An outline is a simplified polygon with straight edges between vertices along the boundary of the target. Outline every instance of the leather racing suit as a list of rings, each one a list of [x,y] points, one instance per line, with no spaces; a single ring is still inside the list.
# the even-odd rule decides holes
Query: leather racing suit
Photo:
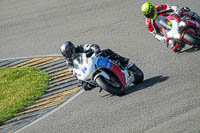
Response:
[[[125,67],[128,63],[129,59],[122,56],[121,56],[110,49],[106,49],[100,50],[99,48],[99,51],[94,51],[94,48],[92,47],[98,47],[96,46],[100,47],[96,44],[86,44],[82,45],[78,45],[75,49],[74,55],[72,55],[72,58],[66,60],[67,65],[69,68],[69,69],[73,67],[73,60],[82,53],[84,52],[89,54],[87,55],[90,55],[95,52],[102,52],[101,55],[101,56],[106,57],[110,56],[109,57],[109,59],[116,61],[119,61],[122,66]]]
[[[66,62],[68,67],[72,72],[73,68],[73,60],[77,57],[82,53],[84,52],[89,56],[90,56],[95,52],[102,52],[101,55],[101,56],[106,57],[110,57],[108,58],[115,61],[119,61],[122,66],[125,67],[128,63],[129,59],[121,56],[118,54],[114,52],[110,49],[108,49],[100,50],[99,46],[96,44],[86,44],[84,45],[80,45],[76,46],[74,54],[71,59],[66,59]],[[82,81],[80,85],[81,86],[82,86],[85,91],[90,90],[94,88],[96,86],[93,86],[87,83]],[[95,46],[97,48],[99,48],[99,50],[95,50]]]

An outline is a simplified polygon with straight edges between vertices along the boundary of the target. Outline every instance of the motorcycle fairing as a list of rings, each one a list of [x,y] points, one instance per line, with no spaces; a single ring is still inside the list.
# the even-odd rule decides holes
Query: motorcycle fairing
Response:
[[[97,68],[105,68],[109,70],[111,70],[113,67],[114,62],[113,64],[112,60],[109,59],[104,57],[100,56],[98,59],[96,64]]]
[[[127,87],[125,77],[122,71],[121,72],[121,68],[117,65],[114,64],[112,69],[111,70],[118,78],[122,84],[125,89]]]
[[[87,70],[88,69],[84,66],[85,67],[81,68],[81,70],[85,75],[85,73]]]
[[[96,68],[102,68],[107,69],[114,73],[120,81],[122,84],[125,89],[126,87],[126,82],[123,72],[122,72],[120,67],[119,66],[114,64],[113,61],[107,58],[100,56],[97,60],[96,66],[98,67]]]
[[[167,19],[170,20],[174,20],[178,22],[182,21],[181,20],[179,17],[174,14],[174,15],[167,16]]]

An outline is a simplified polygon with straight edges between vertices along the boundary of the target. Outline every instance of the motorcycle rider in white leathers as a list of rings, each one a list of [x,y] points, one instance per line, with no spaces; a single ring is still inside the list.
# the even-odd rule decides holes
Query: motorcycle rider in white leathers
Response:
[[[94,53],[98,53],[101,52],[101,56],[106,57],[110,56],[109,57],[109,59],[116,61],[119,61],[122,66],[120,67],[124,67],[128,64],[129,60],[128,58],[123,57],[109,49],[107,49],[101,50],[99,46],[100,45],[94,44],[87,44],[75,46],[71,41],[66,41],[61,45],[60,50],[62,54],[66,59],[66,62],[68,67],[72,72],[73,68],[73,60],[77,57],[82,53],[86,53],[89,57],[90,56]],[[84,82],[82,85],[85,90],[90,90],[95,87]]]

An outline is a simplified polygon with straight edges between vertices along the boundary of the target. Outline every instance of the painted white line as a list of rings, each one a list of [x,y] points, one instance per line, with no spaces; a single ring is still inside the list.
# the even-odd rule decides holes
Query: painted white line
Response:
[[[20,57],[10,58],[0,59],[0,61],[7,60],[21,59],[34,58],[47,57],[55,56],[56,58],[56,56],[63,57],[61,54],[52,54],[48,55],[38,55],[34,56]]]
[[[39,118],[31,123],[22,128],[19,129],[14,132],[17,133],[30,126],[36,123],[41,120],[50,115],[56,111],[60,109],[67,104],[73,100],[82,93],[84,92],[84,89],[81,89],[78,93],[73,96],[65,102],[55,109],[49,112],[43,116]]]

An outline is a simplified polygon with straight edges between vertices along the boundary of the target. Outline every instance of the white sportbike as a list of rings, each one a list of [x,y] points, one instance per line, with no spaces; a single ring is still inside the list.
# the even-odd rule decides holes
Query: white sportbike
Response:
[[[144,77],[143,72],[134,64],[130,62],[128,64],[125,68],[121,67],[119,66],[121,66],[119,62],[115,62],[110,59],[106,57],[101,56],[101,52],[97,54],[94,53],[88,57],[86,53],[82,53],[82,54],[73,60],[73,66],[72,70],[77,79],[92,86],[96,87],[100,87],[100,90],[104,90],[114,95],[119,95],[117,96],[124,95],[125,93],[125,88],[132,85],[132,83],[137,84],[143,81]]]

